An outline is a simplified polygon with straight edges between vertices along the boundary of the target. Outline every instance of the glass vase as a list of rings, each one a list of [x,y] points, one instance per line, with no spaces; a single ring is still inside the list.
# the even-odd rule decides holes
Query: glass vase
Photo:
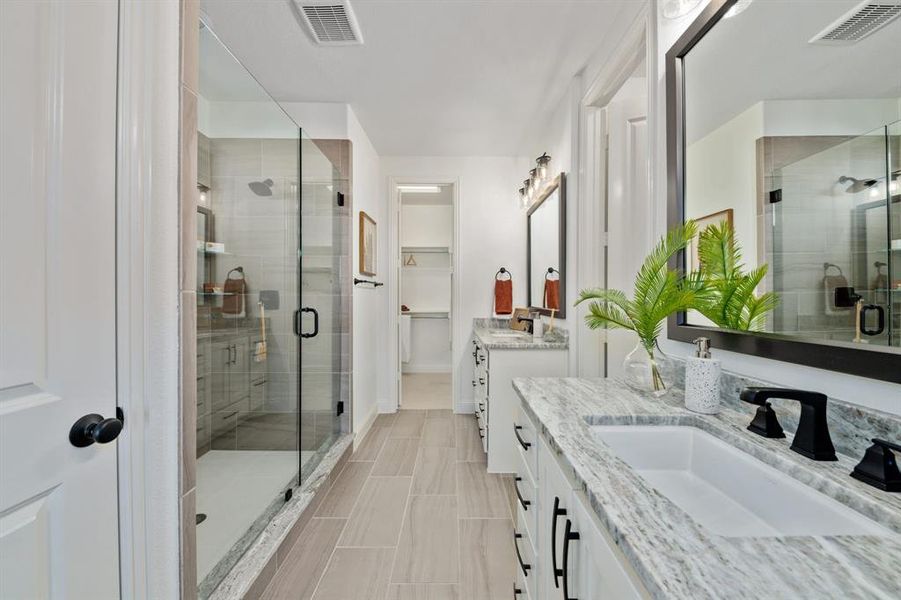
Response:
[[[650,350],[640,343],[627,355],[623,363],[623,370],[625,382],[632,388],[642,392],[650,393],[656,396],[661,396],[667,393],[674,382],[675,366],[673,362],[659,347],[656,340]]]

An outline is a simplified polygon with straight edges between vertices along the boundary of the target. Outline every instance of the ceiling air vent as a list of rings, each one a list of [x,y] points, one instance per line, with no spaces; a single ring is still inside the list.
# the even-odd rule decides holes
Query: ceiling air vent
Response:
[[[362,44],[363,40],[355,16],[348,0],[293,0],[299,11],[301,19],[316,44],[323,45],[347,45]]]
[[[883,0],[878,2],[866,1],[851,10],[810,40],[810,43],[821,44],[853,44],[871,35],[901,15],[901,0]]]

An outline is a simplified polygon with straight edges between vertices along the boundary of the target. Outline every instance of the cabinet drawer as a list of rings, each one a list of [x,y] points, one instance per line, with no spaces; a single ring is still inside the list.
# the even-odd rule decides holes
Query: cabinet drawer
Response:
[[[516,563],[514,567],[518,580],[524,583],[524,589],[530,598],[536,598],[537,588],[539,566],[536,561],[536,557],[533,544],[527,532],[523,528],[521,509],[518,513],[517,523],[514,528],[514,547]]]
[[[538,502],[537,487],[528,469],[525,465],[523,456],[520,454],[518,458],[517,472],[514,476],[514,490],[516,494],[516,505],[523,514],[525,530],[529,533],[535,549],[539,540],[537,516],[538,510]]]
[[[250,412],[256,412],[261,411],[264,409],[266,401],[267,380],[264,378],[251,382],[250,397]]]
[[[520,406],[513,423],[516,445],[524,464],[528,470],[534,482],[539,485],[541,484],[538,475],[538,450],[536,429],[531,420]]]

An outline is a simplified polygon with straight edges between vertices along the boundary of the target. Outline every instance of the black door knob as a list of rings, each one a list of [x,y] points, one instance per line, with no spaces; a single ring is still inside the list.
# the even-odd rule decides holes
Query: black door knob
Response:
[[[70,443],[77,447],[86,447],[95,443],[105,444],[115,440],[123,429],[124,423],[120,418],[104,418],[98,414],[92,413],[79,418],[70,429],[69,438]]]

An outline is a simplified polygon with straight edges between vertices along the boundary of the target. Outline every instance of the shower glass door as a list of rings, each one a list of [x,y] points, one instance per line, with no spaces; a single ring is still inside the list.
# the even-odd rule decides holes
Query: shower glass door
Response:
[[[297,272],[299,285],[300,307],[296,317],[296,331],[299,340],[300,430],[301,480],[306,479],[334,444],[341,432],[347,430],[347,411],[350,405],[351,347],[350,325],[351,317],[350,259],[351,239],[349,173],[341,171],[350,164],[350,143],[344,140],[314,140],[302,134],[300,145],[301,180],[300,191],[299,263]]]
[[[898,346],[901,333],[899,320],[901,296],[901,275],[898,264],[901,257],[898,178],[897,154],[899,125],[895,124],[859,136],[799,138],[790,150],[806,156],[765,173],[774,188],[778,188],[781,195],[770,198],[765,210],[763,233],[767,261],[770,265],[767,286],[779,294],[780,301],[772,316],[771,332],[843,343],[864,343],[870,346]],[[861,322],[857,322],[856,300],[862,301]]]

